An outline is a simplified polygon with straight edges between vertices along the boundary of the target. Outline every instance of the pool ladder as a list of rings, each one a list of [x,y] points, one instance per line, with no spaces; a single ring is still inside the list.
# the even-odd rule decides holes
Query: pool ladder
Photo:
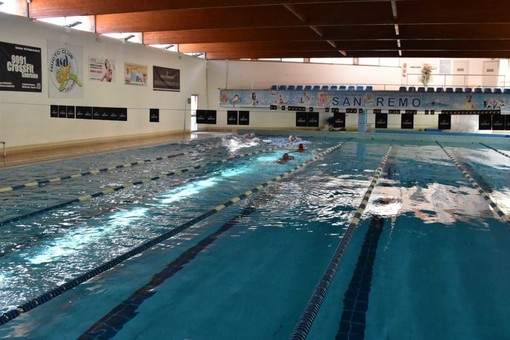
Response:
[[[0,144],[3,144],[3,156],[5,159],[6,155],[6,143],[4,141],[0,141]]]

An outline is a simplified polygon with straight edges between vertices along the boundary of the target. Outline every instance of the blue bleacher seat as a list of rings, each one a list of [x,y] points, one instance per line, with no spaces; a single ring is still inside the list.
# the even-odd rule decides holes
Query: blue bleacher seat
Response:
[[[454,92],[453,88],[451,87],[446,87],[445,90],[445,92],[452,93]]]
[[[272,85],[271,88],[271,90],[277,90],[278,89],[278,85]]]
[[[322,88],[318,85],[314,85],[316,86],[313,86],[313,90],[319,90]]]
[[[486,93],[492,93],[492,89],[490,88],[484,88],[483,92]]]
[[[435,89],[432,87],[428,87],[427,90],[427,92],[435,92]]]
[[[285,85],[279,85],[278,89],[281,90],[286,90],[287,88],[287,86]]]
[[[351,85],[349,85],[347,89],[350,91],[354,91],[355,90],[355,86]]]
[[[364,87],[362,86],[356,86],[356,91],[363,91],[364,89]]]
[[[456,94],[457,93],[462,93],[463,92],[463,88],[457,87],[455,89]]]
[[[506,89],[506,87],[503,91],[503,93],[508,94],[510,93],[510,89]]]
[[[417,90],[417,92],[425,92],[425,87],[418,87]]]
[[[482,93],[482,89],[480,88],[475,88],[474,91],[476,93]]]
[[[338,87],[340,88],[339,89],[343,91],[344,91],[348,88],[346,86],[342,85]]]
[[[502,93],[502,90],[499,88],[495,88],[494,91],[494,93]]]
[[[409,88],[408,86],[408,91],[411,92],[416,92],[416,88],[414,86],[410,86]]]
[[[336,85],[332,85],[330,88],[330,90],[334,90],[332,91],[338,90],[338,87]]]
[[[295,85],[289,85],[288,88],[288,90],[295,90]]]
[[[296,90],[302,91],[303,89],[303,85],[297,85],[296,88]]]
[[[309,91],[312,90],[312,86],[310,85],[305,85],[304,89],[305,91]]]
[[[372,91],[373,90],[373,86],[368,85],[368,86],[365,87],[365,91]]]
[[[406,92],[407,90],[408,89],[404,86],[400,86],[399,89],[400,92]]]
[[[472,93],[472,88],[464,88],[464,92],[467,93]]]
[[[444,89],[441,87],[437,87],[436,90],[436,92],[444,92]]]

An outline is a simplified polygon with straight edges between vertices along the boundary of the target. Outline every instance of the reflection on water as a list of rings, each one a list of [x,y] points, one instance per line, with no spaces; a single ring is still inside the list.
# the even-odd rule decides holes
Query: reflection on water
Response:
[[[409,188],[393,186],[379,186],[374,189],[369,206],[367,208],[367,213],[388,218],[393,217],[410,212],[414,212],[415,216],[421,219],[426,223],[440,223],[448,225],[452,225],[457,221],[468,221],[471,219],[481,220],[481,219],[494,216],[488,204],[479,193],[477,190],[471,187],[461,186],[458,187],[436,183],[431,183],[426,187],[414,186]]]

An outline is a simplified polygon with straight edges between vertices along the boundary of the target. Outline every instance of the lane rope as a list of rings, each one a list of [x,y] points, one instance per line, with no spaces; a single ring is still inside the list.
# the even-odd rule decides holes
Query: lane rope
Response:
[[[508,158],[510,158],[510,155],[507,154],[497,149],[483,143],[479,143],[482,145],[497,152],[498,153]]]
[[[325,297],[342,259],[347,249],[353,234],[359,223],[362,215],[368,203],[373,190],[385,166],[387,160],[392,149],[392,146],[390,146],[383,158],[368,188],[363,197],[362,201],[341,240],[327,268],[314,293],[309,301],[296,326],[292,334],[290,339],[306,339],[309,332]]]
[[[170,155],[157,157],[157,158],[141,160],[114,166],[94,169],[79,173],[46,179],[38,180],[22,184],[4,187],[0,188],[0,193],[10,192],[27,188],[57,183],[66,180],[74,179],[92,175],[96,175],[116,171],[120,169],[134,167],[134,166],[146,164],[173,158],[180,156],[209,151],[213,147],[202,147],[197,150],[176,153]],[[285,145],[281,145],[282,148],[291,145],[287,144]]]
[[[491,198],[481,187],[471,176],[465,169],[440,143],[436,141],[436,142],[451,160],[455,165],[458,169],[471,184],[482,196],[489,205],[490,207],[498,216],[502,220],[506,223],[510,223],[510,219],[499,207]]]
[[[211,162],[203,163],[197,165],[171,171],[167,173],[163,173],[153,177],[141,179],[134,182],[129,182],[122,185],[91,194],[86,195],[50,206],[31,212],[0,221],[0,226],[30,218],[44,213],[76,203],[86,201],[95,198],[108,195],[117,192],[121,190],[148,183],[171,176],[193,171],[209,166],[228,162],[237,159],[255,155],[262,153],[270,152],[290,145],[286,144],[283,146],[278,146],[253,152],[236,155],[220,160]]]
[[[278,182],[315,161],[340,148],[345,142],[332,147],[328,148],[322,152],[314,156],[308,160],[281,174],[247,191],[242,194],[227,201],[183,224],[157,237],[152,239],[109,261],[61,285],[60,285],[25,303],[20,305],[16,308],[6,312],[0,316],[0,326],[35,308],[40,305],[51,300],[56,297],[86,281],[102,273],[156,245],[182,232],[197,223],[217,213],[227,207],[242,200],[274,183]]]

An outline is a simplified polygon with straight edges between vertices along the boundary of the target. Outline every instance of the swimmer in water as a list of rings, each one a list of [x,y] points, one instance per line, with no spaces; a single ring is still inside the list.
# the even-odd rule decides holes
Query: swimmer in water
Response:
[[[302,143],[301,142],[298,146],[298,151],[300,152],[304,152],[305,150],[304,144]]]
[[[283,164],[289,162],[287,161],[291,160],[295,158],[287,153],[284,153],[282,157],[278,160],[277,159],[277,163]]]

